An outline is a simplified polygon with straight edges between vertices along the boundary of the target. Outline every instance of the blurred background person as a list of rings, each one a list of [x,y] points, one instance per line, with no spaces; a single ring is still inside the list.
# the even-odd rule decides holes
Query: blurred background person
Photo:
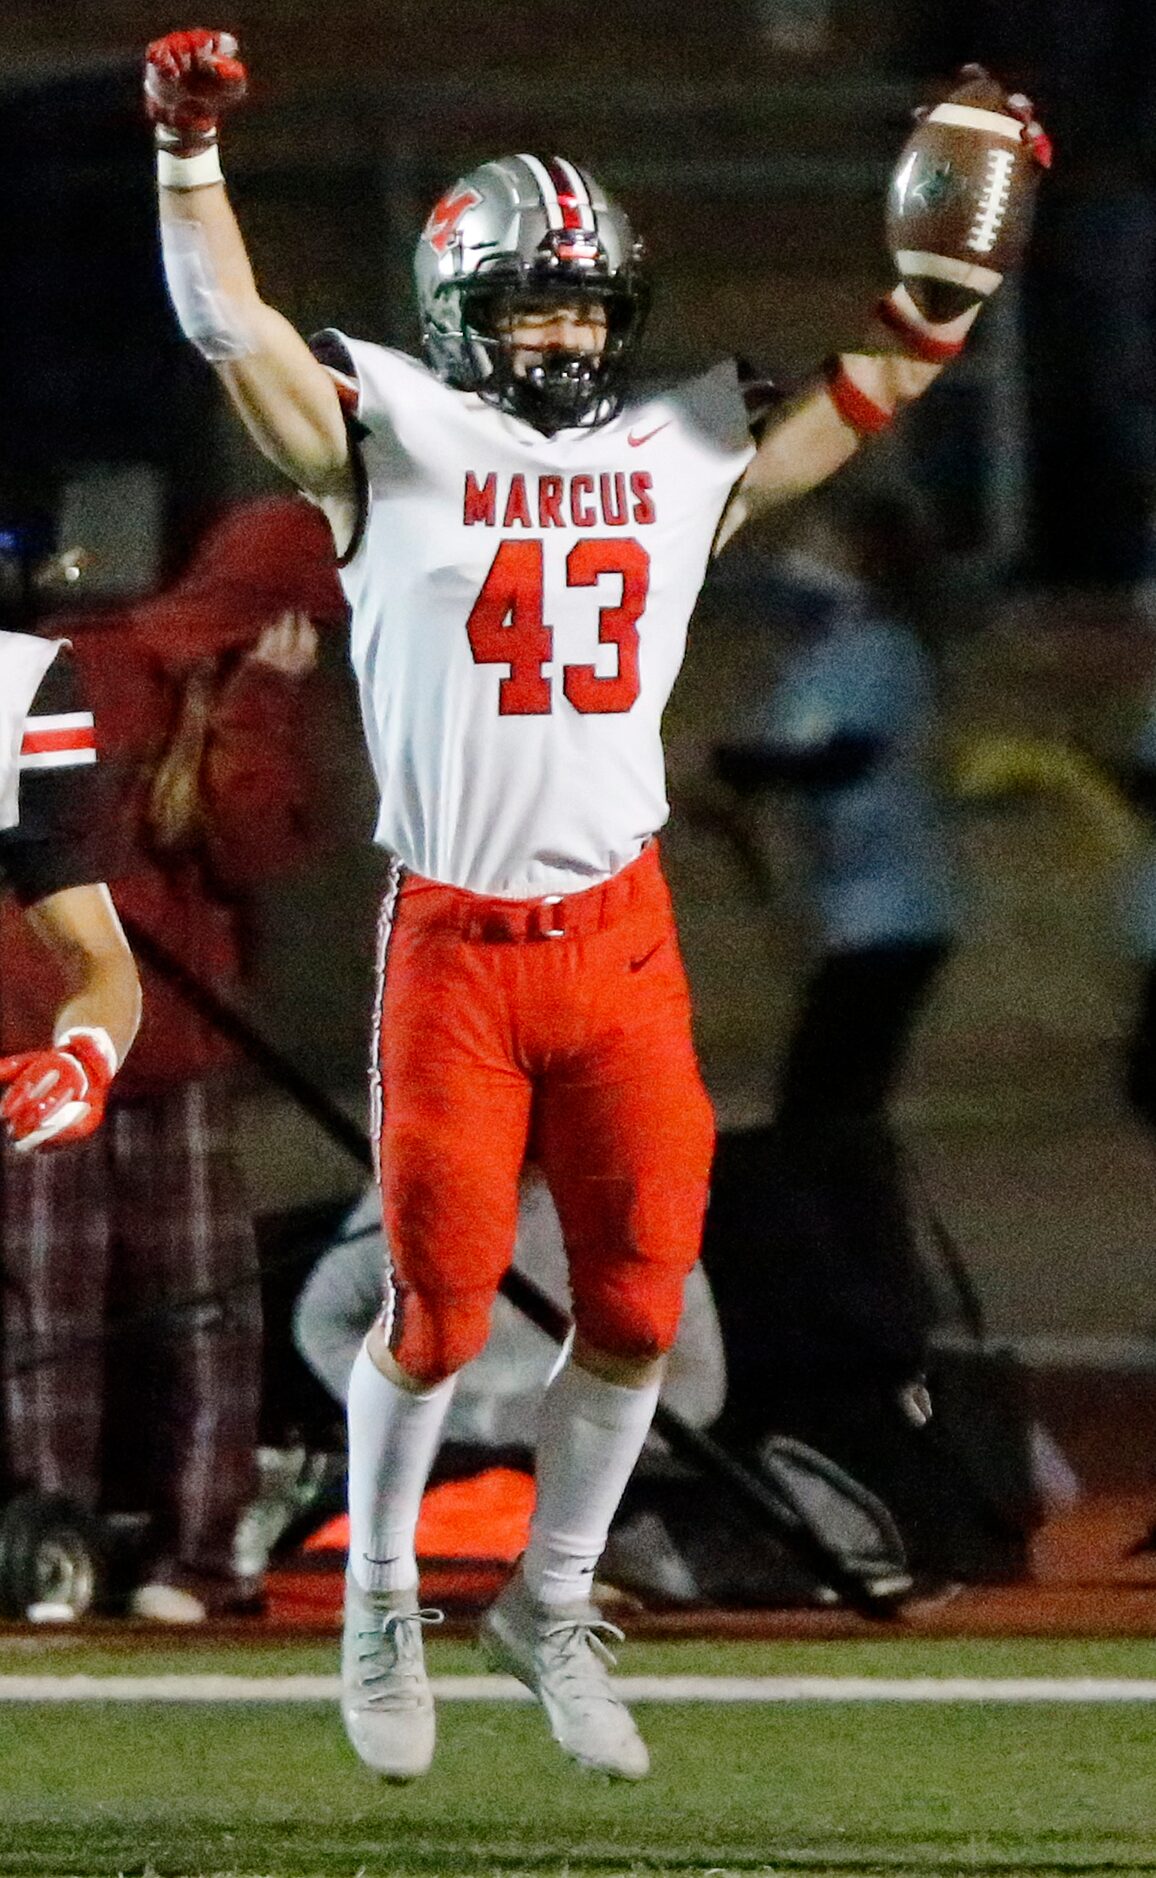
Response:
[[[294,1316],[293,1337],[301,1356],[338,1402],[344,1405],[353,1361],[380,1306],[381,1282],[389,1258],[380,1222],[380,1203],[374,1186],[348,1215],[336,1240],[315,1264],[300,1294]],[[559,1347],[501,1294],[494,1305],[490,1335],[483,1353],[464,1369],[446,1423],[446,1441],[476,1448],[532,1451],[540,1397],[559,1361]],[[696,1427],[708,1427],[721,1411],[725,1394],[725,1359],[711,1293],[700,1265],[695,1267],[689,1281],[679,1332],[663,1381],[661,1400]],[[522,1177],[514,1268],[533,1281],[563,1311],[570,1309],[568,1269],[560,1222],[543,1177],[529,1166]]]
[[[252,1487],[261,1376],[260,1296],[253,1225],[234,1150],[230,1095],[233,1050],[157,971],[145,970],[145,1016],[130,1073],[118,1084],[102,1136],[72,1154],[10,1166],[3,1193],[7,1426],[14,1475],[45,1492],[63,1492],[89,1508],[119,1505],[150,1514],[147,1544],[129,1606],[136,1615],[179,1624],[250,1604],[259,1588],[235,1577],[233,1534]],[[77,659],[98,708],[106,782],[100,818],[113,897],[122,915],[214,992],[230,995],[247,983],[255,890],[309,854],[314,820],[316,740],[309,735],[319,624],[345,617],[324,524],[304,502],[274,499],[236,509],[206,537],[185,576],[172,591],[122,611],[69,621]],[[3,927],[3,1042],[10,1051],[41,1035],[58,991],[12,921]],[[68,1349],[67,1359],[30,1368],[14,1360],[51,1344]],[[103,1336],[122,1314],[136,1320],[130,1335]]]
[[[806,859],[818,949],[805,981],[779,1072],[772,1125],[755,1148],[751,1263],[733,1328],[733,1410],[737,1416],[805,1435],[823,1445],[813,1406],[834,1378],[839,1413],[853,1391],[879,1382],[917,1418],[926,1413],[922,1375],[934,1303],[914,1242],[900,1148],[889,1112],[917,1022],[951,952],[957,921],[951,862],[932,766],[937,727],[936,666],[922,629],[934,612],[929,593],[936,544],[914,495],[904,488],[851,479],[810,504],[792,547],[777,563],[770,605],[789,633],[786,657],[748,737],[715,748],[714,773],[742,799],[776,794],[791,808]]]

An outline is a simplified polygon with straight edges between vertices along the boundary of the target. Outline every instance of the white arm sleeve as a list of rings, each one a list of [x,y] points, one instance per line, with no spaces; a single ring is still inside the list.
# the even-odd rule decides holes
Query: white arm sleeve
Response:
[[[161,250],[168,292],[182,332],[209,363],[222,363],[249,356],[255,350],[240,309],[221,288],[214,272],[209,247],[201,228],[194,221],[163,219],[161,225]]]

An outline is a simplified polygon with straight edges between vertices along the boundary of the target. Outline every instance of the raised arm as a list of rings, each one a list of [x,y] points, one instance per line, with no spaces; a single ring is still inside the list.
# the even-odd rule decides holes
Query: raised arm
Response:
[[[765,431],[725,519],[719,546],[744,522],[802,494],[826,480],[854,454],[862,440],[888,427],[903,408],[921,395],[961,349],[985,299],[999,286],[1006,268],[1017,261],[1028,232],[1034,180],[1051,162],[1050,146],[1029,100],[1018,94],[1008,97],[979,67],[969,67],[960,88],[931,112],[923,113],[896,166],[891,187],[888,234],[902,280],[878,306],[879,335],[856,349],[833,356]]]
[[[905,350],[898,336],[883,335],[879,344],[834,356],[814,379],[803,387],[766,429],[729,509],[719,539],[720,548],[742,524],[802,495],[828,479],[855,454],[864,438],[885,430],[904,407],[923,394],[962,345],[979,311],[978,305],[932,334],[935,344],[944,348],[941,359],[922,357],[913,349]],[[899,286],[884,305],[901,307],[907,291]]]
[[[357,510],[347,433],[335,384],[290,323],[262,299],[222,178],[217,139],[219,117],[243,98],[247,82],[234,39],[226,33],[195,30],[169,34],[148,46],[145,70],[145,106],[155,126],[162,251],[169,292],[183,332],[215,369],[236,410],[264,454],[327,511],[341,550],[351,534]]]

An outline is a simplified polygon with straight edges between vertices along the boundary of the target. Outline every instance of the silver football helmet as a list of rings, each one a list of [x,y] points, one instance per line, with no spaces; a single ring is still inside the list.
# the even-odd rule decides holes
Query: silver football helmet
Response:
[[[417,245],[415,260],[416,289],[428,362],[437,375],[454,387],[478,393],[550,435],[562,428],[603,424],[620,408],[627,373],[642,333],[650,298],[641,247],[625,214],[590,176],[567,161],[522,154],[486,162],[454,184],[435,204]],[[549,349],[532,366],[519,368],[504,328],[519,302],[551,302],[599,303],[606,311],[606,342],[600,354]]]

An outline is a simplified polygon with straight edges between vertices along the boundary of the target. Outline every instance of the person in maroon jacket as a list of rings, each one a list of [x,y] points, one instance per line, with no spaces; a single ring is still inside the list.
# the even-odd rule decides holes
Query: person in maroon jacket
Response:
[[[129,1607],[135,1615],[177,1624],[253,1604],[260,1588],[236,1577],[232,1547],[238,1516],[252,1494],[260,1383],[261,1326],[254,1227],[234,1156],[230,1109],[231,1046],[145,965],[143,1019],[133,1056],[118,1079],[101,1135],[63,1155],[32,1157],[6,1171],[2,1213],[7,1434],[13,1475],[40,1490],[64,1492],[92,1509],[136,1472],[136,1507],[150,1512],[150,1548]],[[185,578],[171,591],[124,612],[68,622],[76,658],[101,725],[106,867],[115,905],[127,924],[152,938],[204,984],[227,997],[246,980],[246,934],[254,890],[309,854],[316,788],[307,729],[316,681],[317,626],[345,617],[325,524],[304,501],[280,499],[244,505],[208,535]],[[0,1041],[5,1052],[29,1047],[58,996],[43,954],[27,945],[15,918],[2,929]],[[132,1406],[131,1440],[112,1442],[105,1371]],[[148,1322],[102,1348],[101,1328],[125,1312]],[[28,1365],[29,1351],[69,1348],[67,1361]],[[193,1295],[216,1301],[165,1315],[165,1301]]]

